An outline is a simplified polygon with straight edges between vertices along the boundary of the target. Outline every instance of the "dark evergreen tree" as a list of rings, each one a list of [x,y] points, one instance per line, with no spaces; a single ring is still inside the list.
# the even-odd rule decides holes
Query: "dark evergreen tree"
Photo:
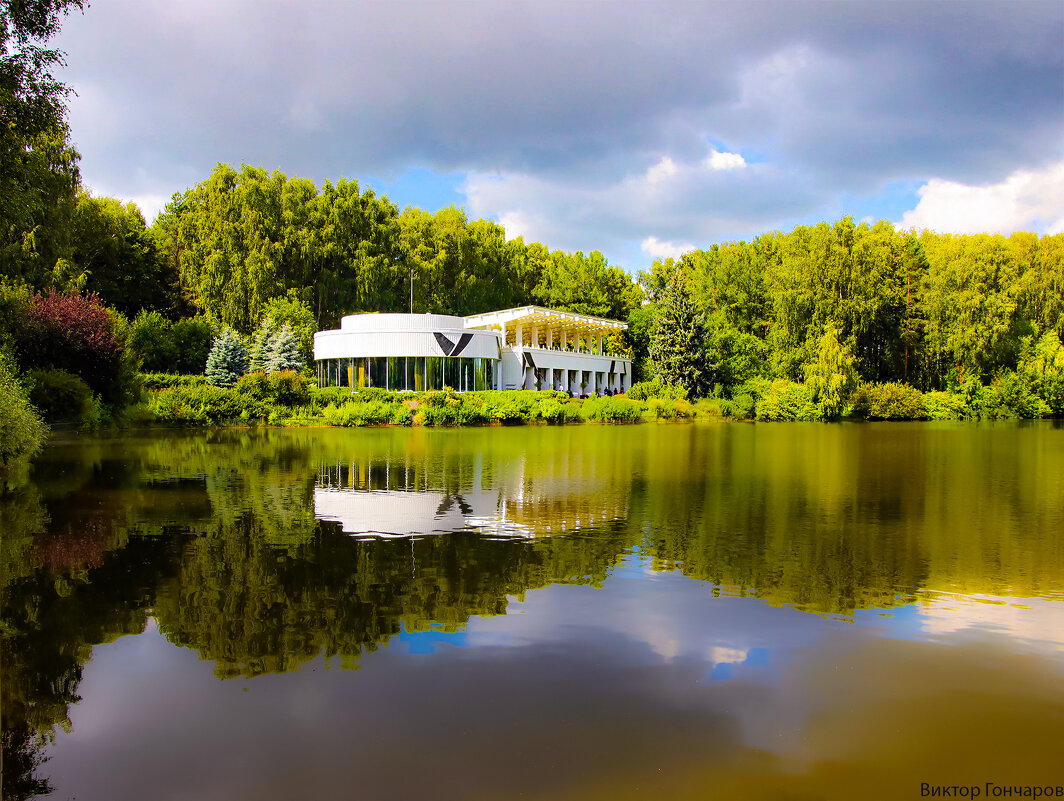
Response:
[[[650,356],[655,377],[665,383],[682,387],[691,399],[702,397],[708,393],[711,382],[711,369],[707,359],[707,336],[705,318],[694,306],[682,278],[677,278],[660,293],[658,303],[658,317],[651,341]]]
[[[225,329],[221,335],[216,339],[208,357],[205,371],[208,383],[222,387],[233,387],[248,368],[248,349],[233,330]]]

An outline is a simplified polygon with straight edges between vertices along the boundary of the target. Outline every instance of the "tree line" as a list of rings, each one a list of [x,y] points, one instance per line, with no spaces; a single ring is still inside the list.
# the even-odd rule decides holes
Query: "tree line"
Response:
[[[202,372],[213,341],[229,328],[248,343],[265,323],[292,329],[306,363],[313,331],[336,326],[345,313],[408,310],[416,311],[462,315],[531,304],[623,320],[636,375],[682,386],[691,397],[764,400],[766,382],[778,381],[799,405],[804,391],[825,418],[843,412],[859,382],[968,394],[993,383],[1036,384],[1035,401],[1009,402],[1022,417],[1064,412],[1064,235],[962,236],[896,231],[890,223],[856,224],[851,218],[725,243],[655,263],[634,277],[596,251],[570,253],[510,238],[496,222],[469,219],[461,209],[403,209],[352,180],[315,182],[254,166],[218,164],[204,180],[176,195],[150,227],[136,205],[84,191],[65,119],[65,88],[50,74],[62,55],[45,47],[66,12],[83,6],[76,0],[28,4],[0,2],[0,377],[0,419],[28,419],[14,412],[34,391],[40,404],[75,408],[94,418],[137,397],[136,371]]]
[[[639,279],[651,302],[633,316],[636,345],[658,372],[700,394],[715,393],[728,399],[753,381],[784,380],[824,388],[832,382],[841,382],[834,392],[857,388],[857,383],[898,383],[924,391],[954,391],[966,386],[985,385],[1021,371],[1027,383],[1042,382],[1043,399],[1057,415],[1064,409],[1064,234],[958,235],[898,231],[889,223],[857,224],[849,216],[831,224],[798,227],[789,233],[769,232],[750,241],[729,242],[686,254],[679,260],[656,261]]]

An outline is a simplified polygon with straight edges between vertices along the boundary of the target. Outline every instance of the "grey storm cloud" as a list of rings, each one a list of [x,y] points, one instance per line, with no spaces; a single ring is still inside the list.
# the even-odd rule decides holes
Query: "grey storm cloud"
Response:
[[[1064,124],[1064,5],[1054,2],[628,2],[184,2],[96,0],[86,12],[69,17],[57,44],[69,54],[66,78],[79,93],[71,112],[74,139],[103,182],[136,193],[166,183],[172,192],[202,179],[217,161],[253,163],[320,180],[399,171],[414,164],[437,170],[533,175],[563,188],[607,189],[665,156],[695,162],[711,147],[760,155],[807,188],[775,192],[755,187],[749,203],[780,201],[780,212],[836,191],[868,192],[892,180],[937,178],[974,183],[1000,180],[1012,170],[1060,159]],[[719,195],[719,181],[690,193],[708,202]]]

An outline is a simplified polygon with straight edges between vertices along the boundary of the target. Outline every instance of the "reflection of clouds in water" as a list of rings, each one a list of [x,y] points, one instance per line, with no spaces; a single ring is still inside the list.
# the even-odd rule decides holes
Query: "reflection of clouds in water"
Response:
[[[169,797],[223,798],[340,797],[471,799],[523,796],[536,799],[718,798],[918,798],[921,783],[1059,783],[1053,773],[1064,712],[1059,693],[1059,659],[1007,652],[997,634],[952,645],[877,637],[872,627],[848,626],[747,600],[675,595],[662,605],[691,629],[677,657],[667,663],[643,642],[617,632],[615,620],[597,627],[590,588],[557,586],[536,596],[567,590],[562,604],[574,609],[577,625],[560,626],[553,641],[516,643],[517,647],[441,648],[431,652],[384,648],[357,671],[324,670],[325,661],[312,662],[299,672],[220,683],[192,651],[172,647],[155,631],[98,647],[82,681],[84,700],[72,708],[73,730],[50,748],[49,772],[64,797],[128,799],[148,797],[165,775]],[[797,620],[815,623],[815,630],[802,626],[808,647],[796,652],[767,680],[735,667],[726,681],[708,681],[701,660],[756,656],[731,647],[687,648],[718,628],[734,639],[756,608],[783,634]],[[533,600],[528,615],[482,619],[514,629],[541,610]],[[742,618],[736,626],[714,612],[722,606]],[[150,672],[136,655],[145,648],[155,652]],[[676,587],[662,582],[654,590],[672,594]]]
[[[934,636],[953,635],[968,631],[993,632],[1005,634],[1013,638],[1049,646],[1057,650],[1064,650],[1064,604],[1039,598],[1022,599],[983,595],[958,595],[943,593],[929,593],[916,604],[924,633]]]
[[[511,599],[505,617],[474,617],[466,623],[467,645],[517,647],[571,644],[593,631],[606,631],[647,647],[640,656],[654,663],[701,665],[700,672],[705,676],[720,664],[746,664],[752,651],[773,656],[758,662],[773,662],[791,652],[812,645],[838,624],[821,617],[791,609],[771,607],[756,599],[713,595],[712,585],[692,580],[676,572],[646,573],[647,561],[638,554],[630,554],[600,588],[558,585],[526,593],[523,600]]]

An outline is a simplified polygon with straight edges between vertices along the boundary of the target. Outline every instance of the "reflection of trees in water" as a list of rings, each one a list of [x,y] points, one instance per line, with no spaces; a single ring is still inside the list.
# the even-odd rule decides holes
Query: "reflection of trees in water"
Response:
[[[149,608],[170,641],[195,649],[224,677],[291,670],[322,653],[351,668],[402,630],[459,629],[473,616],[505,613],[508,597],[559,582],[601,583],[626,552],[636,547],[660,569],[674,569],[722,588],[817,612],[840,612],[895,603],[924,588],[1021,595],[1042,593],[1064,573],[1064,556],[1053,537],[1064,481],[1061,453],[1017,443],[1041,430],[1015,429],[959,441],[942,430],[887,427],[757,425],[455,431],[385,430],[226,431],[98,441],[46,451],[34,472],[34,483],[0,497],[0,589],[5,798],[30,792],[38,746],[64,724],[92,645],[142,630]],[[508,518],[539,534],[580,520],[580,535],[518,541],[487,538],[466,527],[444,536],[360,541],[313,517],[316,485],[372,494],[434,491],[464,515],[478,486]],[[987,491],[995,474],[1020,476],[1009,493]]]
[[[151,592],[159,584],[166,561],[161,540],[138,540],[106,554],[101,566],[85,569],[80,577],[55,576],[48,567],[39,568],[5,586],[0,596],[3,612],[3,636],[0,640],[2,679],[0,689],[3,735],[3,798],[23,798],[44,791],[40,780],[31,775],[41,761],[41,749],[55,737],[57,730],[70,731],[69,706],[79,700],[77,693],[84,664],[89,660],[92,646],[143,631]]]
[[[233,530],[192,538],[184,549],[177,575],[160,587],[153,606],[162,631],[174,643],[197,649],[202,657],[216,662],[220,677],[289,671],[321,654],[338,657],[343,667],[356,667],[362,655],[384,645],[402,629],[419,632],[434,627],[447,631],[460,630],[471,616],[505,614],[507,598],[558,581],[601,582],[623,554],[626,538],[623,531],[598,537],[591,543],[569,540],[529,542],[486,539],[471,532],[402,540],[355,539],[342,534],[336,524],[323,524],[312,544],[283,556],[247,531]]]

